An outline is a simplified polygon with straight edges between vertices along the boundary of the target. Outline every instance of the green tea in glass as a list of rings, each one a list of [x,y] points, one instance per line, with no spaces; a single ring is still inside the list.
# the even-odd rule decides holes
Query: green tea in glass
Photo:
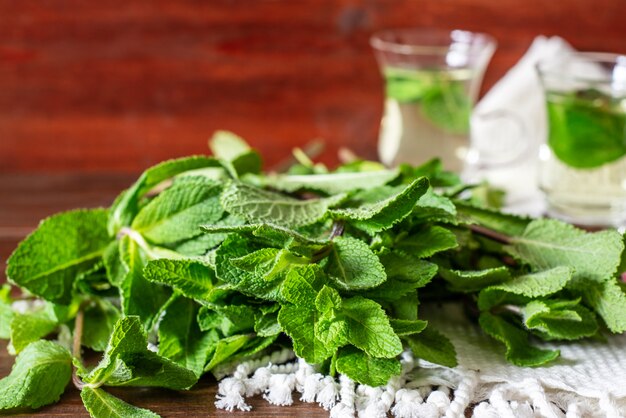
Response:
[[[554,57],[538,64],[537,68],[545,93],[548,118],[548,139],[540,154],[540,187],[546,196],[550,214],[583,225],[606,226],[620,226],[626,222],[626,56],[595,53],[579,53],[560,57]]]
[[[462,171],[469,143],[469,121],[472,108],[478,94],[485,69],[495,49],[495,41],[488,35],[456,30],[451,32],[431,30],[404,29],[383,31],[374,35],[371,40],[385,83],[385,103],[379,138],[379,155],[383,164],[394,165],[404,162],[418,164],[436,157],[441,159],[446,170]]]

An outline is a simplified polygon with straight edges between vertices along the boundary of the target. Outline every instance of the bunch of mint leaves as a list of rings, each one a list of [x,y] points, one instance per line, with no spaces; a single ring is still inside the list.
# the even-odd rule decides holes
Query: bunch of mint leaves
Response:
[[[16,301],[8,284],[0,290],[0,337],[10,339],[9,350],[17,355],[11,374],[0,381],[0,409],[12,411],[40,407],[57,401],[71,379],[80,390],[84,405],[93,417],[125,416],[154,417],[155,413],[131,405],[105,391],[107,386],[161,387],[177,390],[192,388],[203,374],[286,347],[327,374],[341,373],[360,383],[378,386],[402,371],[398,357],[408,347],[417,358],[451,367],[457,364],[454,345],[420,316],[420,302],[457,300],[488,335],[502,342],[507,361],[520,366],[540,366],[558,357],[558,351],[541,347],[536,342],[600,337],[603,331],[618,333],[626,331],[626,292],[618,274],[625,270],[624,237],[613,229],[590,233],[555,220],[518,217],[487,208],[489,192],[464,185],[435,160],[419,167],[403,166],[389,170],[375,162],[355,161],[332,171],[304,160],[283,174],[262,174],[260,155],[234,134],[219,132],[212,141],[213,157],[197,156],[167,161],[148,169],[106,209],[81,209],[58,214],[42,221],[37,230],[21,242],[8,261],[7,278],[24,292]],[[103,353],[99,364],[88,366],[81,360],[81,348]]]

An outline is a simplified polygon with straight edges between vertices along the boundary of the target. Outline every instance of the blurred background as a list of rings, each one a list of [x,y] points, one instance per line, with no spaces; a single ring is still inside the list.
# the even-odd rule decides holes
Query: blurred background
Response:
[[[292,147],[299,146],[319,137],[328,145],[321,159],[334,164],[338,147],[346,147],[363,157],[376,158],[376,141],[382,109],[382,81],[369,44],[369,36],[378,29],[393,27],[418,27],[457,28],[491,33],[500,43],[486,75],[483,93],[521,57],[536,35],[560,35],[578,49],[626,53],[626,10],[623,0],[287,0],[134,1],[0,0],[0,173],[136,173],[160,160],[195,153],[206,153],[207,138],[217,129],[228,129],[244,137],[265,156],[268,169],[289,155]]]

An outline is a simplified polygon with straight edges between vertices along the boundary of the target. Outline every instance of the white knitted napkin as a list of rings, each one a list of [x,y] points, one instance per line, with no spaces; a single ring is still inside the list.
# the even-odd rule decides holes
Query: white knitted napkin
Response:
[[[474,418],[531,418],[538,417],[561,418],[617,418],[626,417],[626,335],[609,336],[606,341],[586,341],[542,345],[561,350],[561,358],[545,367],[521,368],[505,362],[503,346],[488,337],[474,324],[468,320],[458,304],[448,304],[444,306],[426,308],[426,317],[434,327],[448,336],[454,344],[457,351],[459,365],[452,369],[415,359],[409,350],[401,355],[402,374],[391,379],[388,385],[376,388],[357,384],[341,374],[338,378],[320,375],[314,367],[301,360],[292,361],[293,353],[288,350],[277,352],[268,357],[238,364],[224,374],[230,376],[220,381],[216,404],[218,408],[230,410],[251,410],[246,397],[261,395],[271,404],[283,406],[293,405],[295,392],[303,402],[315,402],[328,411],[331,418],[382,418],[391,415],[398,418],[463,418],[469,410]]]

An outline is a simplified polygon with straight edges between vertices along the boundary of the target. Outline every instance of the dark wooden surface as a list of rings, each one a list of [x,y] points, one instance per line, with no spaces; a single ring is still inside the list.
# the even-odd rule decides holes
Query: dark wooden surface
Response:
[[[79,175],[54,174],[50,175],[0,175],[0,283],[4,282],[5,261],[22,237],[36,227],[39,220],[56,212],[77,207],[87,207],[108,206],[118,192],[129,185],[134,179],[130,175],[94,174]],[[150,409],[164,417],[220,417],[243,416],[255,418],[304,416],[309,417],[327,417],[328,413],[316,405],[304,404],[298,401],[291,408],[273,407],[260,397],[250,400],[255,412],[249,414],[237,413],[230,413],[216,409],[214,405],[217,386],[215,380],[208,376],[202,379],[191,391],[174,391],[154,389],[114,388],[109,391],[134,405]],[[62,417],[89,417],[82,405],[79,392],[70,384],[58,404],[48,406],[21,416]],[[9,373],[14,359],[6,351],[6,341],[0,340],[0,379]]]
[[[381,81],[367,40],[372,32],[380,28],[412,26],[465,29],[490,32],[499,40],[499,47],[486,77],[487,88],[521,56],[536,35],[561,35],[579,49],[626,52],[626,10],[623,0],[254,0],[150,0],[93,2],[81,0],[0,0],[0,171],[136,171],[161,159],[205,151],[206,140],[215,129],[230,129],[247,138],[263,152],[271,166],[293,148],[319,136],[328,143],[327,161],[333,161],[336,148],[345,146],[364,156],[374,157],[377,131],[382,108]]]

